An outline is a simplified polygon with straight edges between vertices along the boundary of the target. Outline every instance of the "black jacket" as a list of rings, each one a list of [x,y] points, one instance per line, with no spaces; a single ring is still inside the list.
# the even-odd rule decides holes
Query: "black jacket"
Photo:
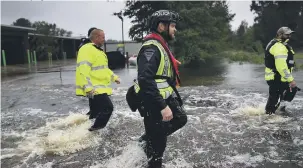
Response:
[[[83,38],[79,41],[81,41],[80,45],[78,46],[77,51],[79,51],[79,50],[83,45],[91,42],[90,39],[86,38]]]
[[[156,75],[160,62],[161,58],[161,54],[158,48],[154,45],[146,45],[148,46],[143,46],[139,52],[137,60],[138,72],[138,83],[140,87],[140,96],[143,100],[146,103],[158,111],[160,111],[166,107],[167,105],[165,101],[162,96],[161,96],[154,78],[155,74]]]

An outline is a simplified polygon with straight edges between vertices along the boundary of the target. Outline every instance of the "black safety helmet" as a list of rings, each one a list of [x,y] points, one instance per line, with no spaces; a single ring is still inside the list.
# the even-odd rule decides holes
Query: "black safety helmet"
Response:
[[[89,37],[91,32],[96,29],[98,28],[95,27],[93,27],[88,30],[88,35],[87,36]]]
[[[159,22],[170,23],[177,23],[180,19],[180,17],[178,13],[172,11],[166,10],[159,10],[155,12],[154,12],[150,18],[150,30],[157,30],[157,29]]]

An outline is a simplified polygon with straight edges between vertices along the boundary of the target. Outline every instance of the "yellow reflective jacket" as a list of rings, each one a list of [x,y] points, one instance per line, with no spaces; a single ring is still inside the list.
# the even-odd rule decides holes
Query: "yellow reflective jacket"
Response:
[[[278,77],[283,82],[290,82],[294,79],[291,73],[293,69],[294,65],[294,54],[295,54],[292,48],[285,42],[280,42],[282,41],[278,39],[274,39],[267,45],[265,53],[265,67],[266,65],[265,72],[265,79],[266,81],[273,80]]]
[[[112,88],[110,87],[111,83],[118,79],[118,76],[113,73],[108,67],[108,60],[106,55],[104,51],[98,48],[92,43],[87,43],[80,48],[77,57],[76,80],[76,95],[81,96],[86,96],[87,93],[93,90],[95,91],[95,95],[105,93],[111,96],[112,92]]]
[[[168,53],[167,53],[162,45],[158,41],[154,40],[147,40],[149,41],[144,42],[142,46],[151,45],[151,44],[157,46],[161,54],[161,57],[160,62],[156,75],[159,76],[163,76],[167,77],[172,78],[173,74],[173,71],[171,61],[170,61]],[[167,79],[155,79],[156,83],[157,83],[157,87],[163,99],[167,99],[174,91],[167,81]],[[138,83],[133,84],[135,88],[135,92],[138,93],[140,89]]]

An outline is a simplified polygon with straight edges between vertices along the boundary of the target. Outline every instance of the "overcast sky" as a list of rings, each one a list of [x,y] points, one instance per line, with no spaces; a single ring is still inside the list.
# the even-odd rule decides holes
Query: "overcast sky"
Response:
[[[121,20],[117,17],[112,15],[112,13],[117,12],[124,8],[125,2],[121,0],[107,0],[112,2],[102,1],[92,1],[88,2],[80,1],[44,1],[43,2],[39,1],[1,1],[1,24],[12,24],[17,19],[23,17],[28,19],[32,22],[37,21],[46,21],[50,23],[56,23],[58,28],[59,27],[73,32],[73,36],[86,35],[89,28],[94,26],[103,29],[106,34],[106,39],[113,39],[120,40],[122,39],[121,26]],[[229,1],[230,9],[231,12],[237,14],[231,24],[234,31],[240,24],[245,18],[249,25],[252,25],[254,16],[250,9],[251,1],[247,0],[248,1]],[[125,40],[129,40],[128,31],[131,26],[130,19],[125,18],[124,25],[124,36]]]

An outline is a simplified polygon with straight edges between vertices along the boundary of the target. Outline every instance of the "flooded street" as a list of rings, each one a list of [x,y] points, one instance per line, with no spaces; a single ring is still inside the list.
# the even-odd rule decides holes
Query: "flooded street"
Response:
[[[216,65],[212,64],[204,65],[197,69],[181,69],[182,86],[179,92],[184,99],[188,118],[187,125],[169,137],[164,159],[166,168],[273,168],[303,168],[303,93],[299,91],[292,103],[288,104],[286,113],[278,111],[276,115],[265,115],[264,107],[267,99],[268,86],[264,80],[264,65],[229,63],[224,62]],[[106,128],[95,132],[89,132],[88,129],[93,122],[85,115],[89,108],[87,98],[75,96],[75,65],[67,65],[62,68],[61,79],[60,72],[42,73],[31,73],[21,76],[2,78],[1,99],[1,166],[9,168],[118,168],[140,168],[147,163],[144,152],[138,145],[137,140],[144,130],[143,121],[138,112],[131,112],[127,105],[125,98],[127,89],[132,83],[137,74],[135,67],[113,71],[122,78],[122,85],[113,84],[114,89],[112,99],[114,106],[114,112]],[[303,88],[303,71],[295,71],[294,76],[298,86]],[[52,68],[53,72],[59,68]]]

